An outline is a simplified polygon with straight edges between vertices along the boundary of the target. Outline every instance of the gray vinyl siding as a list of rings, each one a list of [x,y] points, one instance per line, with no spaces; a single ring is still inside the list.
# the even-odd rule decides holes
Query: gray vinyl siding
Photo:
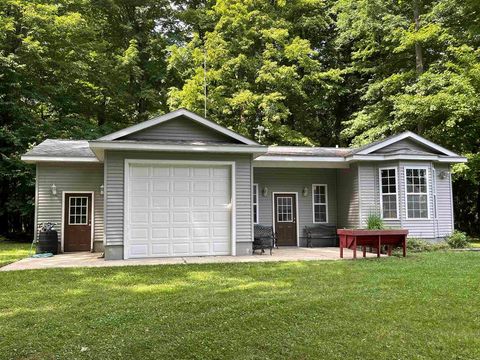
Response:
[[[404,139],[397,142],[387,146],[374,152],[375,153],[388,153],[392,152],[401,153],[401,150],[405,150],[407,154],[413,151],[416,152],[422,152],[432,154],[438,154],[438,152],[422,145],[410,139]]]
[[[96,249],[101,249],[103,243],[104,231],[103,210],[104,212],[104,199],[100,192],[100,187],[103,183],[103,164],[83,164],[79,163],[73,164],[64,163],[60,164],[38,163],[37,168],[36,180],[37,182],[37,204],[36,213],[37,229],[43,222],[54,222],[59,235],[59,240],[61,240],[62,235],[61,231],[62,227],[62,192],[94,191],[94,240]],[[51,191],[52,184],[56,185],[57,195],[54,196]]]
[[[122,151],[107,151],[105,154],[105,165],[106,187],[105,191],[107,208],[105,214],[106,240],[106,245],[123,245],[124,237],[124,167],[125,159],[145,159],[168,160],[226,161],[235,161],[236,207],[236,242],[252,242],[252,236],[251,179],[251,155],[209,154],[167,153],[158,152]]]
[[[298,204],[298,224],[300,240],[300,244],[304,246],[304,227],[314,225],[313,218],[312,184],[327,184],[327,194],[328,224],[337,224],[337,201],[336,178],[336,169],[272,168],[260,168],[254,167],[254,183],[258,184],[259,199],[258,200],[259,224],[272,226],[273,222],[273,207],[272,196],[274,192],[296,192]],[[267,196],[263,196],[262,189],[266,186],[268,190]],[[308,190],[308,196],[303,196],[302,191],[306,186]]]
[[[238,141],[230,137],[216,131],[201,124],[186,118],[176,118],[151,127],[126,136],[120,139],[127,140],[136,140],[153,141],[157,140],[198,141],[219,142],[226,143],[238,143]]]
[[[397,167],[397,173],[399,214],[399,218],[395,220],[385,219],[384,222],[387,227],[394,228],[405,228],[409,230],[409,236],[431,239],[443,237],[450,234],[453,230],[453,214],[451,192],[451,181],[449,175],[444,179],[440,179],[439,174],[442,170],[448,171],[448,165],[435,165],[431,162],[411,161],[398,161],[394,162],[370,163],[363,163],[359,165],[360,206],[361,222],[362,227],[366,226],[369,214],[381,214],[380,195],[379,168],[388,167]],[[429,219],[407,219],[405,176],[405,168],[423,166],[428,169],[429,209]],[[437,199],[435,207],[435,193]]]
[[[359,218],[359,197],[358,174],[358,166],[354,163],[349,169],[337,169],[337,185],[338,189],[337,194],[338,212],[337,210],[338,222],[338,228],[358,228],[360,223]]]

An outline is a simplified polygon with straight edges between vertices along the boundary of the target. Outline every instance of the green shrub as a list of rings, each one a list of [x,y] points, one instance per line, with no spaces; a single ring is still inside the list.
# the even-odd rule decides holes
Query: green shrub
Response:
[[[428,252],[435,251],[444,250],[449,248],[449,246],[446,242],[434,243],[428,242],[422,239],[418,238],[408,238],[406,244],[407,248],[407,252]]]
[[[370,230],[380,230],[384,229],[384,225],[383,220],[379,215],[375,214],[371,214],[368,216],[367,223],[367,229]]]
[[[456,249],[465,248],[469,246],[470,245],[468,239],[467,235],[463,232],[455,230],[450,236],[446,237],[446,241],[448,245],[452,248]]]

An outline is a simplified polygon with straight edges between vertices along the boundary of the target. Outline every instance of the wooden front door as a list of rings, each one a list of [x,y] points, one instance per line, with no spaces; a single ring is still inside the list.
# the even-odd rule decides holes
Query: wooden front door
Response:
[[[296,204],[296,194],[275,194],[274,197],[275,230],[278,236],[277,245],[282,246],[297,246],[297,236],[296,211],[297,213]]]
[[[65,252],[86,251],[91,251],[92,217],[92,195],[88,193],[69,193],[65,195],[65,199],[64,250]]]

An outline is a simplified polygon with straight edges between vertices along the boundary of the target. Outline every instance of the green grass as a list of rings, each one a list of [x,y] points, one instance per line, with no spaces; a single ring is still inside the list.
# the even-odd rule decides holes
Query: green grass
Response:
[[[434,252],[399,258],[349,261],[151,266],[140,267],[57,269],[10,272],[0,272],[0,358],[43,359],[177,359],[186,358],[209,359],[227,358],[260,359],[480,359],[480,252]]]
[[[0,239],[0,267],[1,267],[21,259],[27,257],[30,249],[31,245],[30,243],[22,243],[4,240],[5,239]]]

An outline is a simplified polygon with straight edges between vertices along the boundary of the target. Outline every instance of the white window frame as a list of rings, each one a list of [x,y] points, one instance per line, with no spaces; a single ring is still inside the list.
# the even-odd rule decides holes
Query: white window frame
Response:
[[[252,192],[252,216],[253,214],[254,216],[255,212],[254,210],[256,206],[256,217],[255,215],[253,219],[254,224],[258,224],[259,222],[259,202],[258,183],[254,183],[253,185]],[[255,203],[253,200],[253,192],[255,193],[256,201]]]
[[[283,195],[285,196],[280,195],[276,197],[276,209],[275,213],[276,221],[279,223],[292,223],[296,221],[295,213],[293,213],[294,207],[293,202],[293,198],[287,194]],[[291,208],[290,216],[291,216],[290,220],[280,220],[279,217],[280,213],[278,212],[279,204],[279,200],[281,199],[287,199],[291,200],[290,206]],[[283,206],[287,206],[289,205],[283,204],[281,205]],[[283,216],[286,213],[282,213]]]
[[[431,219],[430,214],[430,187],[429,183],[430,175],[429,166],[405,166],[404,169],[405,203],[405,213],[406,219],[411,220],[418,220],[423,221]],[[409,193],[407,189],[407,169],[417,169],[421,170],[421,169],[425,170],[426,181],[426,185],[427,193]],[[423,218],[409,217],[408,212],[408,195],[424,195],[427,194],[427,217]]]
[[[312,219],[313,223],[324,224],[328,223],[329,219],[328,206],[328,185],[326,184],[312,184],[311,192],[312,204]],[[326,209],[326,218],[324,222],[318,221],[316,221],[315,216],[315,205],[325,205]],[[318,186],[324,186],[325,188],[325,203],[315,203],[315,187],[317,187]]]
[[[380,206],[380,214],[382,219],[389,220],[398,220],[400,211],[399,204],[399,191],[398,184],[399,180],[398,171],[398,167],[382,167],[380,168],[379,169],[379,184]],[[396,206],[396,210],[397,216],[393,218],[387,218],[383,217],[383,195],[389,195],[393,195],[393,193],[386,193],[384,194],[382,191],[382,170],[395,170],[395,184]]]

